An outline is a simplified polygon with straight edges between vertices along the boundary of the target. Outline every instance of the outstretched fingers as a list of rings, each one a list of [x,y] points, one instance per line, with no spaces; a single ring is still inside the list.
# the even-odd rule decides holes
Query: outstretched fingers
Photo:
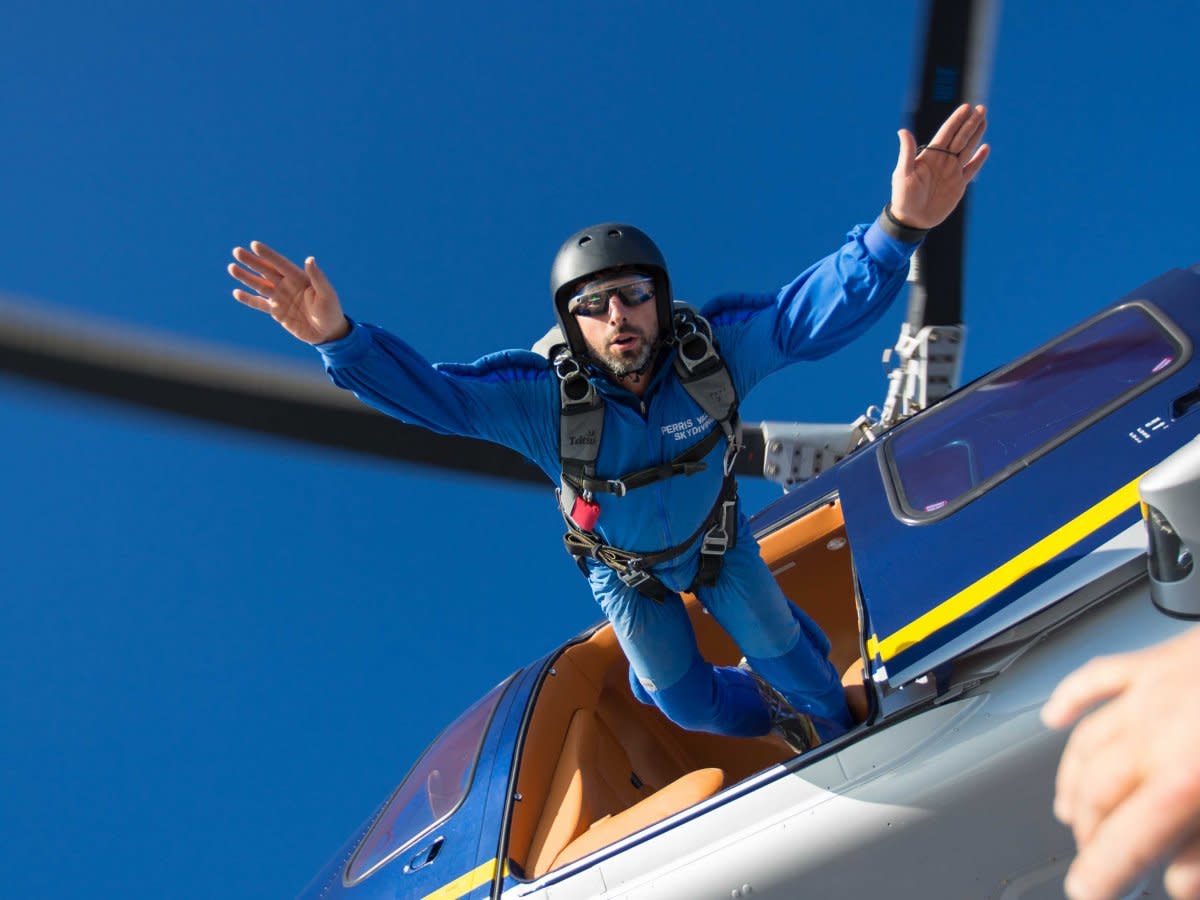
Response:
[[[976,110],[983,107],[974,108],[964,103],[957,108],[943,123],[929,142],[928,147],[940,148],[952,154],[960,153],[967,143],[977,124],[976,120],[977,116]]]
[[[238,246],[233,249],[232,254],[235,259],[244,266],[268,279],[275,280],[282,277],[280,272],[265,259],[243,247]]]
[[[1200,833],[1193,832],[1184,841],[1165,872],[1164,883],[1169,895],[1174,898],[1189,898],[1200,897]]]
[[[964,103],[957,108],[942,124],[928,142],[927,146],[940,148],[953,152],[951,146],[962,125],[970,116],[971,111],[969,105]]]
[[[975,106],[970,120],[965,124],[958,137],[966,136],[961,148],[956,146],[955,150],[960,159],[968,160],[963,168],[963,176],[968,182],[973,179],[986,161],[990,152],[990,146],[981,143],[987,127],[986,110],[983,106]]]
[[[325,296],[334,296],[335,292],[331,284],[323,271],[319,267],[314,257],[310,256],[305,261],[305,272],[316,290],[318,294]]]
[[[232,292],[234,298],[240,303],[254,309],[269,315],[273,313],[274,306],[270,300],[258,294],[235,288]]]
[[[1109,705],[1084,718],[1071,733],[1061,758],[1055,779],[1054,814],[1062,822],[1076,828],[1076,838],[1080,837],[1079,829],[1086,830],[1089,811],[1096,809],[1100,802],[1096,794],[1110,787],[1117,791],[1117,799],[1131,788],[1110,784],[1103,786],[1097,784],[1097,770],[1101,771],[1108,782],[1116,781],[1114,773],[1123,769],[1130,760],[1126,757],[1113,759],[1108,753],[1110,745],[1121,743],[1121,728],[1123,724],[1119,709],[1115,710]]]
[[[243,267],[231,263],[226,267],[229,274],[248,288],[264,296],[269,296],[274,287],[274,282],[268,280]]]
[[[290,276],[296,276],[303,277],[304,271],[298,266],[285,256],[279,253],[260,241],[251,241],[250,248],[259,259],[263,260],[272,267],[274,271],[285,277]]]
[[[955,138],[954,151],[963,156],[968,156],[974,153],[981,142],[987,126],[986,111],[983,106],[976,106],[972,112],[970,117]]]
[[[312,257],[307,257],[302,268],[261,241],[251,241],[249,250],[239,246],[232,251],[236,262],[227,265],[227,272],[242,285],[233,290],[233,296],[240,303],[269,315],[291,335],[309,344],[322,343],[345,336],[350,331],[350,324],[342,311],[337,295],[328,279]]]
[[[1100,824],[1121,804],[1145,782],[1145,762],[1140,759],[1139,748],[1129,742],[1118,723],[1116,730],[1110,730],[1105,743],[1097,742],[1097,735],[1085,746],[1075,748],[1076,758],[1082,752],[1087,753],[1064,782],[1061,791],[1057,779],[1054,807],[1055,815],[1072,829],[1077,845],[1081,846],[1091,840]]]
[[[899,149],[896,170],[901,176],[908,176],[912,171],[917,151],[917,145],[915,137],[912,132],[907,129],[901,129],[897,132],[899,140]]]
[[[1096,658],[1067,676],[1054,691],[1042,709],[1041,716],[1043,723],[1049,728],[1064,728],[1075,722],[1086,709],[1125,690],[1137,669],[1131,658],[1132,654]]]
[[[990,153],[990,145],[984,144],[977,149],[974,154],[968,162],[963,168],[963,176],[969,183],[975,177],[986,161]]]
[[[1178,781],[1167,775],[1145,785],[1133,794],[1106,818],[1089,841],[1081,847],[1066,879],[1066,893],[1071,898],[1115,898],[1140,874],[1168,853],[1177,843],[1182,835],[1194,835],[1196,830],[1195,785],[1184,780]]]
[[[953,151],[960,155],[970,155],[978,145],[986,128],[986,113],[983,106],[976,106],[972,110],[953,138],[950,146]]]
[[[232,255],[241,265],[231,263],[227,265],[227,272],[248,289],[236,288],[232,291],[233,296],[239,303],[273,316],[275,305],[271,298],[276,288],[276,282],[280,277],[279,273],[259,257],[240,246],[233,249]]]

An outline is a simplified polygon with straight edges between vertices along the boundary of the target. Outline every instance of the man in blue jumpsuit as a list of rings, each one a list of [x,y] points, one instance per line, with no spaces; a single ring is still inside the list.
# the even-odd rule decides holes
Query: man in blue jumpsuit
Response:
[[[724,441],[716,441],[705,457],[703,470],[595,501],[589,494],[577,522],[607,545],[649,556],[670,547],[677,553],[649,568],[665,595],[649,597],[594,557],[583,560],[589,582],[631,665],[631,683],[636,694],[685,728],[739,736],[762,736],[774,728],[800,750],[838,734],[851,724],[838,676],[827,658],[829,643],[816,625],[785,598],[764,563],[743,515],[737,517],[737,535],[711,585],[698,580],[701,534],[723,489]],[[301,268],[262,243],[235,249],[229,272],[249,290],[235,289],[236,300],[272,316],[287,332],[319,349],[332,380],[384,412],[434,431],[479,437],[509,446],[533,460],[556,483],[562,477],[559,377],[547,358],[527,351],[502,351],[469,365],[431,364],[405,342],[380,328],[348,320],[330,283],[311,256]],[[852,229],[844,246],[774,294],[722,296],[702,308],[738,398],[786,363],[822,357],[852,340],[882,315],[904,283],[910,256],[927,230],[948,217],[987,158],[985,109],[963,105],[951,115],[924,149],[903,129],[890,202],[874,225]],[[566,341],[604,404],[604,424],[594,467],[598,477],[611,480],[670,461],[718,427],[682,385],[673,363],[670,284],[661,255],[648,237],[630,226],[607,225],[577,233],[563,245],[552,276],[555,310]],[[714,667],[702,659],[678,592],[692,590],[746,655],[743,668]]]

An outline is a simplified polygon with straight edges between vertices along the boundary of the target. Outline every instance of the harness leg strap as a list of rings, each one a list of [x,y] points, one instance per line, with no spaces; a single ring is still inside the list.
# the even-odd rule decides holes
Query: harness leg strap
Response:
[[[723,502],[713,525],[705,534],[701,545],[697,575],[689,590],[693,592],[697,587],[715,585],[722,567],[724,554],[736,544],[737,528],[737,508],[738,500],[735,486],[733,495]]]
[[[656,578],[639,568],[628,567],[623,570],[615,569],[619,579],[628,586],[633,588],[649,599],[660,602],[670,593],[669,589]]]

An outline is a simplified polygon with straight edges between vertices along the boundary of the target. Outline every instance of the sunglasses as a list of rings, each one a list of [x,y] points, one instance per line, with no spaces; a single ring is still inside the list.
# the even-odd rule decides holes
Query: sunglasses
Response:
[[[582,290],[567,301],[567,310],[570,314],[592,317],[607,315],[611,298],[614,293],[619,296],[624,306],[631,307],[639,306],[655,298],[654,278],[640,274],[633,274],[626,277],[588,284]]]

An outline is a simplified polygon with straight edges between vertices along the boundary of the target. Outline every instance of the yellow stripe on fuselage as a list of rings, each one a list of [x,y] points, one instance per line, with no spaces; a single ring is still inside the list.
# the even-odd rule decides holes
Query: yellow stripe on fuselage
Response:
[[[490,882],[496,874],[497,868],[497,859],[493,858],[475,869],[425,896],[422,900],[454,900],[473,890]]]
[[[1014,584],[1020,579],[1082,540],[1138,503],[1137,485],[1139,476],[1007,562],[881,641],[873,634],[867,644],[868,656],[886,661],[971,611]]]

